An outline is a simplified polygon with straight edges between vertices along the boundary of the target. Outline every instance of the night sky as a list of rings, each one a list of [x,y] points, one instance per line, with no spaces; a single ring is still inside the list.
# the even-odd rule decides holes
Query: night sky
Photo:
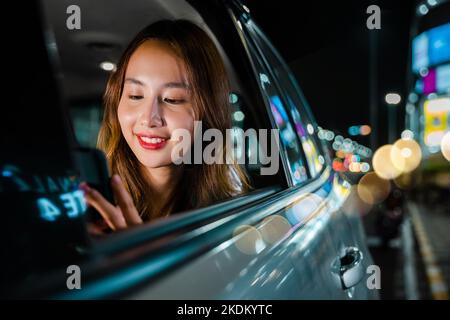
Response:
[[[408,70],[410,27],[414,11],[414,0],[381,1],[352,0],[335,2],[271,0],[247,0],[243,2],[249,7],[253,19],[258,23],[281,53],[292,69],[311,107],[320,126],[348,136],[347,130],[350,125],[370,124],[370,114],[369,79],[374,76],[369,69],[370,33],[377,32],[378,50],[374,50],[377,64],[377,103],[379,130],[376,136],[378,145],[387,143],[387,107],[384,101],[385,94],[392,91],[400,93],[402,97],[402,103],[399,107],[398,122],[398,131],[403,129],[403,112],[407,86],[406,77]],[[367,30],[366,21],[369,16],[365,11],[370,4],[377,4],[381,9],[381,30]],[[370,147],[369,137],[359,137],[354,140]]]

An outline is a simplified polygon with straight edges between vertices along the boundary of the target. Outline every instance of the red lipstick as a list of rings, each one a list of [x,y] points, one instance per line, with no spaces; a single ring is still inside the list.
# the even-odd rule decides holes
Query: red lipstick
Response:
[[[153,135],[144,135],[138,134],[137,137],[140,144],[144,149],[151,150],[157,150],[162,148],[165,146],[167,139],[159,136]]]

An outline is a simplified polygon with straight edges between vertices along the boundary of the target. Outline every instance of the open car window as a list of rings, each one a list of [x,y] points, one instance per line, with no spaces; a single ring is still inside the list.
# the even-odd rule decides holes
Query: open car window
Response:
[[[318,128],[310,109],[293,75],[280,55],[261,31],[257,24],[251,19],[247,20],[243,19],[241,22],[246,35],[246,39],[253,46],[255,59],[259,59],[260,68],[267,68],[272,78],[272,82],[276,82],[278,89],[279,101],[283,100],[286,117],[290,116],[295,128],[295,133],[304,152],[309,173],[311,178],[317,177],[324,167],[326,158],[323,156],[324,152],[324,146],[317,140]],[[293,171],[294,176],[298,177],[298,173]]]
[[[202,6],[194,1],[129,1],[125,7],[121,1],[97,1],[88,5],[85,1],[71,1],[42,0],[46,22],[50,27],[54,40],[52,48],[59,58],[59,78],[65,104],[68,109],[74,136],[77,144],[82,147],[96,148],[97,138],[103,115],[103,97],[108,79],[126,46],[139,30],[151,23],[164,19],[186,19],[195,23],[206,31],[214,41],[226,66],[231,86],[229,97],[232,125],[231,129],[237,132],[242,131],[246,133],[244,143],[239,143],[238,138],[233,141],[234,153],[239,156],[243,154],[245,160],[242,166],[249,176],[252,190],[247,194],[221,201],[209,207],[173,215],[156,222],[155,227],[141,226],[149,229],[146,236],[135,238],[137,243],[145,239],[153,239],[166,232],[170,232],[199,224],[221,214],[250,203],[279,190],[287,183],[281,161],[276,173],[268,175],[261,174],[263,168],[271,165],[252,153],[260,154],[260,141],[256,136],[259,129],[271,130],[271,125],[263,105],[257,96],[257,83],[251,73],[240,43],[227,12],[223,12],[225,17],[230,20],[227,29],[214,17],[197,11]],[[67,8],[71,5],[77,5],[81,13],[81,29],[71,29],[67,27],[68,19]]]

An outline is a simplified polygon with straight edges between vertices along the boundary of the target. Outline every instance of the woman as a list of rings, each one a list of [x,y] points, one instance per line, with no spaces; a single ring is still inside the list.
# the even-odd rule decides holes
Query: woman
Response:
[[[87,203],[97,210],[111,229],[116,230],[139,224],[180,211],[206,206],[212,203],[247,191],[249,187],[246,175],[237,164],[228,165],[224,164],[176,165],[172,162],[171,153],[177,141],[170,138],[176,129],[185,129],[194,137],[194,121],[202,121],[202,129],[217,128],[225,136],[226,129],[231,127],[229,104],[229,86],[225,68],[218,51],[213,42],[201,28],[186,20],[163,20],[146,27],[134,38],[125,51],[108,83],[104,98],[105,112],[98,139],[98,147],[105,152],[112,173],[111,186],[118,205],[111,204],[98,192],[83,182],[82,187]]]

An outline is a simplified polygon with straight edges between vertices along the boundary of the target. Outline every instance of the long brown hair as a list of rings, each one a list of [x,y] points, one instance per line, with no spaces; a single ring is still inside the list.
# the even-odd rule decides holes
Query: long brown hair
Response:
[[[117,110],[123,89],[125,73],[131,56],[140,45],[149,39],[156,39],[169,45],[175,54],[184,61],[187,70],[188,80],[192,88],[192,103],[196,120],[201,120],[203,130],[214,128],[219,129],[225,138],[226,130],[231,127],[231,119],[229,101],[229,82],[224,64],[215,45],[204,30],[187,20],[162,20],[148,26],[141,31],[131,42],[126,49],[117,66],[117,70],[111,74],[104,97],[104,116],[98,139],[97,147],[105,152],[111,172],[119,174],[123,181],[144,221],[168,215],[174,212],[206,206],[214,202],[248,191],[249,187],[248,178],[239,165],[235,164],[218,164],[184,165],[182,176],[168,200],[158,212],[151,206],[152,190],[141,169],[141,164],[128,145],[121,132],[117,114]]]

